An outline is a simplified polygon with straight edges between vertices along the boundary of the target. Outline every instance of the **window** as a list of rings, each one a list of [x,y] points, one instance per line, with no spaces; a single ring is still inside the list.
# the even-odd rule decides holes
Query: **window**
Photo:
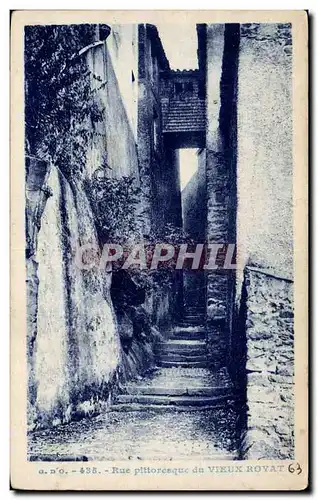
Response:
[[[193,83],[191,82],[186,82],[184,85],[184,87],[185,91],[189,92],[193,92]]]
[[[175,82],[174,86],[175,92],[175,96],[178,96],[186,92],[188,93],[192,93],[194,88],[193,83],[193,82],[189,81],[191,82]]]
[[[205,97],[205,88],[204,81],[199,81],[198,91],[198,95],[200,99],[204,99]]]
[[[183,89],[183,87],[182,83],[178,82],[176,82],[175,85],[175,95],[177,96],[182,93]]]

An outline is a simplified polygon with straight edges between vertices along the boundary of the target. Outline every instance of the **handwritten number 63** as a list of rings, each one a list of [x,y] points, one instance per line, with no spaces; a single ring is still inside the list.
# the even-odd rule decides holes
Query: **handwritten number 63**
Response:
[[[299,463],[298,462],[295,464],[290,464],[288,467],[288,471],[293,474],[296,473],[297,473],[297,475],[301,474],[302,470],[302,469]]]

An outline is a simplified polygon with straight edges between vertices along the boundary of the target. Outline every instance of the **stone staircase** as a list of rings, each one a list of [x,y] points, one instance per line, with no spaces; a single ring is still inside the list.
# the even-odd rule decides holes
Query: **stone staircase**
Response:
[[[205,317],[201,311],[189,309],[178,325],[175,326],[169,339],[158,344],[156,353],[157,357],[157,367],[139,380],[127,383],[116,398],[111,408],[116,411],[149,410],[164,411],[173,409],[180,411],[192,411],[222,407],[227,404],[231,404],[235,399],[231,382],[226,368],[215,370],[210,370],[207,352],[205,329],[203,325]]]
[[[137,460],[166,461],[187,459],[201,461],[239,460],[240,456],[238,452],[238,443],[237,423],[240,417],[240,407],[239,396],[234,395],[233,387],[226,368],[211,369],[208,361],[203,316],[195,311],[190,311],[173,330],[169,338],[157,346],[157,366],[144,376],[125,384],[111,406],[110,410],[95,417],[52,428],[48,434],[46,430],[33,433],[28,442],[28,460],[58,461],[62,460],[99,461]]]

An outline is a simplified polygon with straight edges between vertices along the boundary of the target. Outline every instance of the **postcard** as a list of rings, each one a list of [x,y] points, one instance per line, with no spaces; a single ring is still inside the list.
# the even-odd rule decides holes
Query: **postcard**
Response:
[[[308,294],[307,278],[308,222],[308,23],[306,11],[17,11],[12,12],[11,29],[11,487],[16,490],[304,490],[308,484]]]

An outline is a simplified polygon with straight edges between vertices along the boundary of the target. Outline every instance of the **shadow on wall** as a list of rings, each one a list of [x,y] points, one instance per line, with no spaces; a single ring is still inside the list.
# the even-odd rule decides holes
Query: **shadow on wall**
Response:
[[[236,431],[237,431],[238,441],[242,444],[243,437],[246,433],[247,427],[248,410],[246,400],[247,402],[247,394],[246,396],[247,384],[246,359],[247,353],[246,325],[247,317],[247,292],[245,280],[243,280],[240,301],[236,308],[234,307],[231,343],[230,350],[230,362],[228,367],[230,376],[234,384],[236,390],[241,396],[242,403],[238,416]],[[244,459],[242,451],[242,447],[239,447],[240,459]]]
[[[136,281],[129,273],[123,270],[113,272],[111,290],[111,296],[115,311],[122,350],[119,372],[120,381],[123,382],[127,380],[135,378],[150,369],[155,364],[154,349],[154,345],[161,339],[161,335],[157,329],[153,324],[150,312],[147,308],[146,297],[147,292],[144,286]]]

